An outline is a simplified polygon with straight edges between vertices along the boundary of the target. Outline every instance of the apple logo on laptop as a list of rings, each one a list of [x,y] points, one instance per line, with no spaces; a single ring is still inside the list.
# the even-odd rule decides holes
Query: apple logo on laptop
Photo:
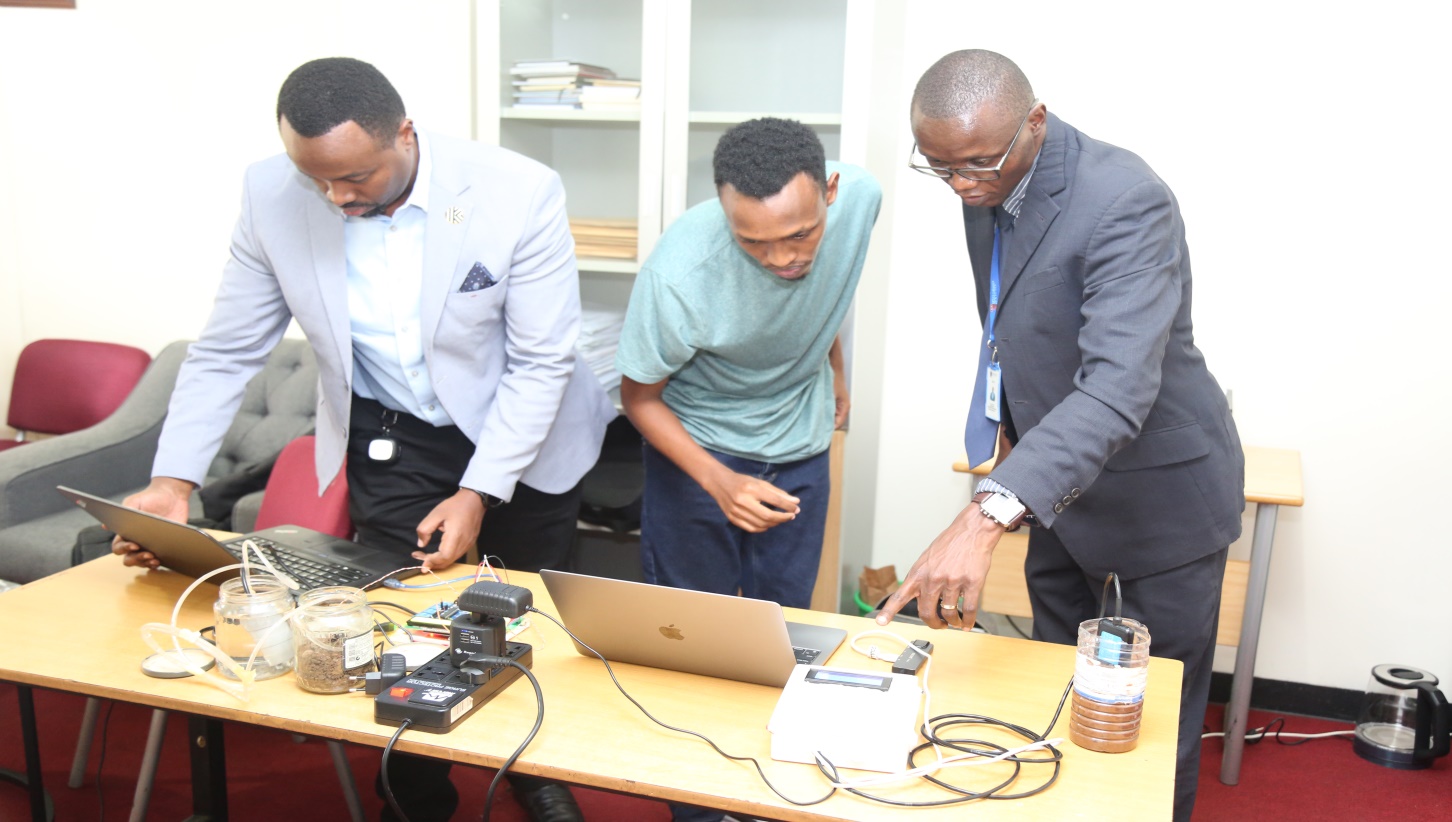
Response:
[[[661,634],[668,639],[675,640],[683,640],[684,636],[680,629],[671,624],[667,626],[663,626],[659,628]]]

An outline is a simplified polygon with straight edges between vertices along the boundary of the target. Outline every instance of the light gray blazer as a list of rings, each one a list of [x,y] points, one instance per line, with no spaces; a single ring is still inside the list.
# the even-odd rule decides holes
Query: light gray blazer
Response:
[[[1008,414],[1020,438],[1011,455],[989,475],[1019,496],[1055,534],[1085,571],[1100,577],[1111,569],[1130,579],[1172,568],[1226,547],[1239,536],[1243,506],[1243,452],[1224,395],[1194,344],[1191,319],[1191,269],[1183,222],[1173,193],[1137,155],[1090,138],[1049,114],[1046,137],[1020,213],[1004,247],[1000,311],[995,327]],[[993,209],[963,207],[981,317],[986,316],[993,224]]]
[[[580,325],[578,275],[565,210],[565,192],[555,171],[506,149],[426,134],[432,164],[425,244],[421,317],[425,356],[437,395],[452,420],[478,446],[459,484],[509,499],[518,480],[549,494],[570,490],[596,461],[606,423],[617,414],[593,374],[577,362],[575,347]],[[336,475],[345,457],[352,392],[353,366],[342,215],[283,154],[252,165],[246,173],[242,206],[213,312],[179,373],[152,473],[200,483],[240,402],[244,387],[295,317],[315,351],[319,370],[316,467],[321,488]],[[461,293],[459,286],[477,261],[499,281],[489,288]]]

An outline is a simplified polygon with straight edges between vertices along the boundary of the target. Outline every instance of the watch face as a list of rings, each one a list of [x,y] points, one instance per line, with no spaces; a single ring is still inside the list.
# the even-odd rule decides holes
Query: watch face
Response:
[[[1002,494],[994,494],[983,501],[980,506],[984,513],[1000,525],[1011,526],[1025,513],[1026,509],[1021,501]]]

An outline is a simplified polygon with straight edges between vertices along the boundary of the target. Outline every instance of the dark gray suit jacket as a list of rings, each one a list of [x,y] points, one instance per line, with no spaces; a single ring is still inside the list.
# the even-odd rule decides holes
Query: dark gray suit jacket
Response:
[[[1173,193],[1137,155],[1086,136],[1050,113],[1044,143],[1021,210],[1004,246],[1000,309],[995,328],[1008,415],[1019,438],[1011,454],[989,476],[1019,496],[1092,577],[1112,571],[1131,579],[1167,570],[1226,547],[1239,536],[1243,507],[1243,453],[1224,395],[1192,340],[1190,263],[1183,222]],[[965,222],[981,317],[986,316],[994,210],[965,206]]]

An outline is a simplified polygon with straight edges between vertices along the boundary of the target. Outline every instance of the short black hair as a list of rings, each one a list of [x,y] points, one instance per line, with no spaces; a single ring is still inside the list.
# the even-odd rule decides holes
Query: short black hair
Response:
[[[717,143],[713,159],[715,185],[719,189],[727,183],[743,195],[757,199],[764,199],[779,193],[799,174],[807,173],[822,191],[826,190],[825,152],[819,137],[813,130],[797,121],[770,117],[765,117],[737,124],[726,131]]]
[[[1028,111],[1035,99],[1032,87],[1023,71],[1009,58],[992,51],[974,49],[956,51],[943,56],[923,74],[915,88],[912,104],[914,113],[930,120],[956,119],[975,116],[981,110],[1019,117]]]
[[[347,57],[333,57],[313,60],[298,67],[285,80],[279,92],[277,110],[279,121],[285,116],[292,129],[305,138],[320,137],[347,121],[353,121],[380,142],[392,141],[406,114],[401,96],[384,75],[369,63]]]

